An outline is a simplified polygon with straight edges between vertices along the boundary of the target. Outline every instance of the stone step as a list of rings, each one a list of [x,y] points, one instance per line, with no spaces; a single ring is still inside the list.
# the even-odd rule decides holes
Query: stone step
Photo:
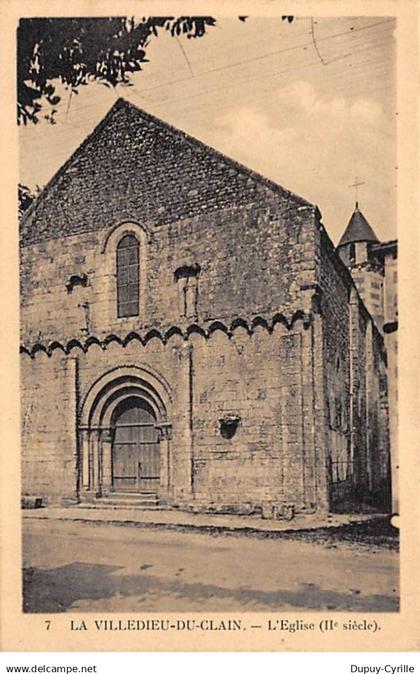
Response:
[[[159,505],[158,501],[154,502],[149,501],[145,500],[124,500],[120,499],[116,500],[110,499],[102,499],[97,501],[98,505],[102,507],[106,505],[116,507],[142,507],[140,508],[148,507],[155,507]]]
[[[115,501],[119,500],[130,501],[144,501],[153,502],[158,501],[158,495],[154,492],[115,492],[106,496],[102,497],[103,500],[111,500]]]
[[[110,508],[114,509],[118,508],[135,509],[157,509],[159,505],[158,495],[154,492],[117,492],[97,499],[92,505],[97,508]]]
[[[117,510],[121,509],[128,510],[140,510],[157,511],[166,510],[167,508],[156,503],[145,501],[144,502],[138,501],[124,501],[118,500],[114,501],[112,500],[98,499],[97,502],[80,504],[77,507],[83,510],[87,509],[94,510]]]
[[[119,508],[130,509],[146,509],[153,510],[160,509],[158,495],[154,492],[115,492],[102,497],[98,497],[94,502],[81,504],[81,507],[86,508],[107,509],[105,508],[115,509]]]

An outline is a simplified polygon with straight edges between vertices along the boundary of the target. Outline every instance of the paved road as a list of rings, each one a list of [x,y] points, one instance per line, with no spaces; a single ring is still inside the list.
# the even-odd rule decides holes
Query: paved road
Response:
[[[398,611],[398,555],[394,551],[378,549],[364,549],[344,543],[332,549],[315,543],[280,539],[268,540],[246,537],[218,536],[122,526],[34,520],[25,520],[23,526],[24,588],[24,605],[27,612],[102,611],[122,612],[171,611],[258,611],[289,610]]]

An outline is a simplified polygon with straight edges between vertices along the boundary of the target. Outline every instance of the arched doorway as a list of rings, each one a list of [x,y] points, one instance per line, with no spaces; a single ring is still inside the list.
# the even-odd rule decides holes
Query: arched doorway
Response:
[[[81,501],[91,501],[116,492],[146,492],[157,493],[159,498],[170,500],[173,489],[172,476],[173,467],[171,414],[173,395],[171,389],[163,377],[147,365],[123,365],[111,369],[92,383],[81,400],[79,423],[79,496]]]
[[[158,433],[156,426],[156,417],[153,409],[147,401],[139,396],[132,396],[123,400],[116,408],[112,416],[111,426],[114,430],[113,435],[112,458],[112,490],[116,492],[157,492],[159,488],[160,476],[160,453]]]

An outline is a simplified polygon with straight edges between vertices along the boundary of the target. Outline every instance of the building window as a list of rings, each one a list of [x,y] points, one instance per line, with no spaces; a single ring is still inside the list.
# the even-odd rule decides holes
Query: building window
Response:
[[[139,244],[137,238],[132,234],[126,234],[119,242],[117,248],[117,305],[118,317],[138,316],[139,312]]]
[[[356,259],[356,247],[354,243],[351,243],[349,249],[349,262],[351,263],[355,263]]]

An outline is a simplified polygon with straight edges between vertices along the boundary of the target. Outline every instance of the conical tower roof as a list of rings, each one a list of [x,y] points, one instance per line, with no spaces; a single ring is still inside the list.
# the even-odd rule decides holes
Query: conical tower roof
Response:
[[[352,243],[365,241],[368,242],[379,242],[378,238],[363,214],[359,209],[358,202],[356,202],[355,209],[345,230],[339,242],[338,247]]]

